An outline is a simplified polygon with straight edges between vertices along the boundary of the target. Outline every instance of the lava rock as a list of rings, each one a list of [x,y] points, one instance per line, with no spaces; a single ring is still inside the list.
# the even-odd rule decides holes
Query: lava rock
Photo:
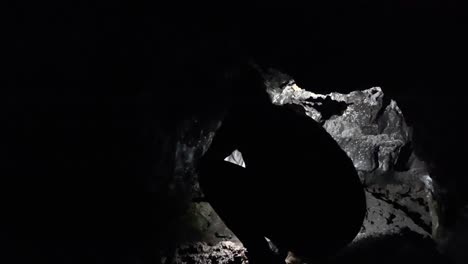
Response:
[[[187,263],[194,264],[241,264],[248,263],[245,254],[245,248],[238,244],[228,241],[224,242],[221,242],[213,246],[207,244],[202,242],[195,243],[179,246],[173,259],[164,259],[161,263],[168,264],[183,264]]]
[[[218,215],[213,209],[209,203],[205,202],[191,202],[188,208],[179,220],[180,224],[178,230],[179,238],[176,240],[181,241],[186,243],[191,242],[203,241],[210,245],[214,245],[220,242],[227,241],[238,243],[241,243],[234,235],[231,230],[227,227]]]
[[[272,103],[286,107],[296,107],[298,114],[305,114],[321,124],[352,160],[365,187],[368,207],[367,214],[361,231],[350,246],[368,241],[384,241],[389,240],[394,241],[396,237],[409,230],[413,233],[428,240],[438,227],[437,205],[433,197],[434,189],[426,164],[415,155],[412,149],[412,130],[406,123],[402,112],[395,101],[385,98],[382,88],[376,87],[361,91],[355,91],[348,94],[335,93],[325,94],[317,94],[300,88],[289,75],[274,70],[270,70],[262,74]],[[242,248],[241,243],[216,214],[208,203],[191,201],[182,219],[180,226],[187,225],[192,229],[181,233],[192,234],[179,239],[186,244],[177,249],[177,263],[210,263],[216,259],[217,263],[237,263],[246,256],[237,251],[243,257],[234,257],[227,251]],[[220,126],[222,118],[217,118],[215,122],[208,123],[198,120],[187,121],[180,129],[181,136],[177,144],[175,182],[189,187],[181,188],[186,192],[191,192],[191,198],[203,197],[198,186],[194,165],[209,146],[217,128]],[[249,165],[242,160],[242,153],[236,150],[224,160],[244,167]],[[236,246],[219,246],[229,242]]]
[[[385,197],[385,193],[372,193],[367,190],[366,195],[368,206],[367,217],[363,224],[363,228],[356,238],[355,240],[359,240],[366,237],[372,236],[376,236],[384,234],[399,234],[403,229],[408,228],[414,232],[427,237],[430,232],[430,225],[425,224],[424,220],[418,221],[416,224],[413,218],[408,217],[408,209],[403,206],[400,206],[391,200],[389,200]],[[426,217],[425,210],[422,217]],[[428,229],[423,227],[429,227],[429,231]]]
[[[306,115],[321,123],[328,133],[333,137],[352,160],[366,189],[368,212],[362,230],[356,239],[370,236],[397,233],[406,228],[424,236],[431,236],[437,226],[438,221],[433,193],[432,181],[428,173],[426,165],[415,157],[411,150],[412,130],[406,123],[402,112],[395,101],[385,99],[382,88],[376,87],[365,90],[352,92],[348,94],[335,93],[325,94],[318,94],[299,88],[293,79],[287,75],[273,70],[263,73],[267,89],[274,104],[281,105],[288,107],[292,104],[302,107]],[[410,155],[405,152],[408,148]]]

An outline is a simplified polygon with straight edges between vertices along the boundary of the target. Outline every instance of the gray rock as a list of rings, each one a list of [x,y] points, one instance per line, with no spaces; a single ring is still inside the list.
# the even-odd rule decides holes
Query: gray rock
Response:
[[[438,227],[437,205],[433,198],[434,188],[425,163],[419,160],[413,153],[406,158],[402,153],[403,148],[410,146],[412,134],[411,128],[407,126],[403,114],[395,101],[391,100],[386,105],[382,88],[376,87],[361,91],[355,91],[348,94],[333,93],[327,94],[318,94],[299,88],[290,76],[274,70],[264,73],[267,90],[273,103],[279,105],[293,104],[300,106],[305,110],[305,114],[321,124],[352,160],[365,187],[368,206],[368,212],[361,231],[355,239],[355,243],[371,238],[391,236],[407,229],[424,237],[430,237]],[[190,202],[181,221],[181,226],[186,226],[183,233],[190,234],[180,239],[185,245],[178,248],[174,263],[243,263],[245,259],[245,251],[241,243],[224,224],[208,203],[202,202],[196,203]],[[177,164],[174,182],[184,186],[183,191],[191,193],[190,197],[197,197],[201,194],[193,164],[207,149],[216,130],[220,126],[220,121],[202,125],[197,120],[191,120],[180,128],[181,139],[177,146],[176,159]],[[236,150],[224,160],[246,167],[240,152]],[[397,163],[403,163],[403,168],[397,168]],[[194,128],[199,136],[194,138]],[[193,135],[187,138],[182,135]]]
[[[391,101],[387,107],[383,109],[383,93],[380,87],[376,87],[361,91],[354,91],[349,94],[331,93],[326,95],[314,94],[300,88],[291,80],[282,90],[269,87],[273,103],[280,105],[288,103],[298,104],[304,107],[307,114],[318,122],[324,122],[323,126],[349,155],[358,171],[371,172],[377,169],[383,172],[390,170],[396,162],[400,149],[410,141],[411,132],[405,122],[402,114],[395,101]],[[313,100],[329,98],[333,101],[345,103],[347,107],[342,113],[338,113],[325,120],[318,107],[323,103],[313,101]],[[312,99],[312,102],[306,100]],[[378,114],[383,110],[382,114]]]
[[[192,243],[202,241],[210,245],[215,245],[224,241],[229,241],[240,244],[240,242],[232,232],[224,223],[208,202],[191,202],[189,207],[181,217],[180,221],[181,223],[179,229],[180,238],[177,239],[186,243]]]
[[[425,165],[412,156],[414,162],[406,164],[408,168],[404,171],[396,171],[396,163],[404,161],[400,151],[411,142],[412,131],[406,124],[403,114],[395,101],[390,99],[388,105],[384,105],[384,94],[381,88],[375,87],[365,90],[352,92],[348,94],[335,93],[325,94],[317,94],[304,90],[297,86],[293,79],[284,74],[279,77],[273,78],[274,71],[265,74],[267,89],[273,103],[278,105],[295,104],[303,107],[307,115],[316,121],[321,123],[326,130],[338,143],[351,159],[366,188],[366,193],[368,204],[368,214],[363,224],[363,228],[357,239],[369,236],[397,233],[407,228],[424,236],[431,236],[437,226],[437,216],[432,197],[433,187]]]
[[[178,127],[174,161],[174,171],[168,187],[169,197],[174,197],[173,201],[175,210],[174,226],[174,240],[179,245],[176,249],[175,257],[171,257],[171,248],[165,249],[169,251],[160,253],[165,257],[167,263],[213,263],[241,263],[238,256],[243,248],[241,243],[213,209],[209,203],[203,201],[203,195],[198,182],[198,177],[195,166],[197,162],[209,147],[216,131],[221,126],[221,118],[212,120],[202,120],[194,118],[181,123]]]
[[[201,196],[198,183],[195,165],[197,160],[204,154],[210,145],[216,131],[221,125],[221,120],[205,121],[194,118],[181,123],[178,128],[177,135],[178,140],[176,143],[174,176],[171,183],[170,189],[174,192],[191,198],[194,196]]]
[[[363,228],[356,238],[357,240],[371,236],[394,234],[400,233],[403,229],[408,228],[414,232],[428,237],[427,229],[420,226],[422,221],[424,227],[431,226],[423,221],[427,219],[425,219],[417,223],[411,218],[407,216],[409,210],[403,206],[399,206],[394,200],[390,200],[386,198],[386,192],[371,192],[366,190],[366,195],[368,206],[366,219],[363,224]],[[426,218],[426,211],[422,212],[423,218]],[[420,208],[417,206],[413,206],[417,210]]]
[[[173,259],[162,260],[164,264],[241,264],[248,263],[245,254],[245,249],[242,245],[228,241],[224,241],[212,246],[202,242],[193,243],[180,246],[177,250]]]

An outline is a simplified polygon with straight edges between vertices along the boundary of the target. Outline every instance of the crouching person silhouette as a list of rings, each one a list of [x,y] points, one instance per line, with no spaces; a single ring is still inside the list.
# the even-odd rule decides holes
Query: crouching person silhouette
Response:
[[[319,262],[337,252],[351,242],[360,230],[366,211],[366,205],[364,191],[351,160],[328,133],[315,121],[286,107],[273,105],[265,89],[263,79],[259,72],[246,66],[235,84],[228,111],[209,148],[198,164],[200,185],[207,199],[226,224],[238,237],[247,249],[249,263],[284,263],[288,251],[309,263]],[[246,168],[223,160],[237,149],[242,153]],[[279,254],[273,254],[265,237],[272,241],[279,248]]]

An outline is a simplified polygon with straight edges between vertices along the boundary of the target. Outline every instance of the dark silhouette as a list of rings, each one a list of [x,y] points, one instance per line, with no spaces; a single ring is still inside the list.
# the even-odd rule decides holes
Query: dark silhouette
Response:
[[[252,68],[246,67],[234,83],[233,98],[228,111],[209,149],[199,164],[200,184],[207,198],[220,216],[246,246],[251,263],[271,263],[277,261],[284,261],[287,251],[291,251],[302,258],[312,260],[322,259],[333,254],[353,240],[360,229],[366,211],[365,194],[351,160],[326,131],[317,123],[305,115],[301,115],[285,106],[276,106],[271,103],[267,94],[260,74]],[[235,148],[241,152],[247,168],[223,161]],[[280,250],[279,256],[272,254],[264,237],[269,238]]]

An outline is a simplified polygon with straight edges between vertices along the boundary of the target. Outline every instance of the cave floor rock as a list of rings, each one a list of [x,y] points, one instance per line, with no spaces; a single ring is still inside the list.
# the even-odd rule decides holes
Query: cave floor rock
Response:
[[[338,255],[329,260],[329,264],[354,263],[427,263],[431,264],[446,263],[446,259],[439,254],[432,236],[438,225],[436,205],[433,197],[434,187],[425,163],[417,158],[412,148],[412,130],[406,123],[402,112],[395,101],[385,97],[382,89],[377,87],[345,94],[336,93],[318,94],[299,88],[290,76],[272,69],[264,75],[267,91],[270,95],[273,104],[288,106],[294,105],[303,109],[303,113],[321,124],[351,158],[365,188],[368,205],[368,212],[361,231],[353,242]],[[246,263],[245,250],[240,242],[216,214],[209,204],[203,202],[194,204],[186,220],[193,229],[191,238],[178,248],[176,254],[171,263]],[[185,168],[180,174],[179,178],[186,178],[190,174],[195,179],[191,181],[193,192],[200,195],[193,163],[209,146],[217,125],[211,125],[210,129],[203,130],[200,134],[201,138],[179,143],[186,148],[180,150],[185,156],[180,158],[181,168]],[[239,151],[234,151],[232,155],[224,159],[240,166],[246,166]],[[294,258],[289,257],[288,262],[294,263]],[[200,122],[195,122],[193,126],[200,126]],[[304,263],[297,259],[295,263]],[[190,121],[186,125],[190,127]]]

